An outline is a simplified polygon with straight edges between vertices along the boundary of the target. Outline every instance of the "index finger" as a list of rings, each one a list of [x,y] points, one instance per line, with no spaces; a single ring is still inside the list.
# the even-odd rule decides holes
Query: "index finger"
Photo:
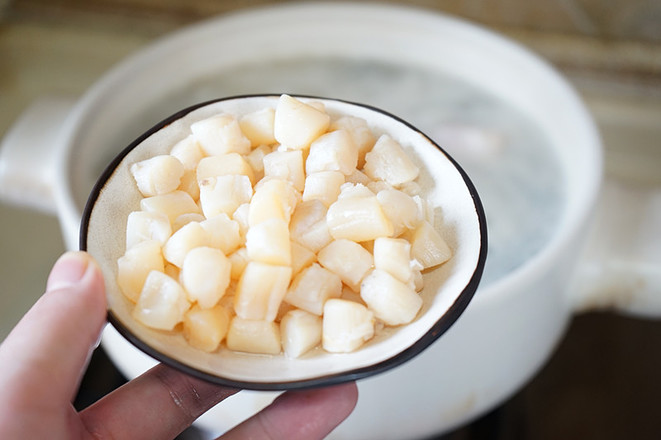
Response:
[[[180,433],[211,407],[235,393],[239,390],[216,385],[190,376],[160,364],[114,391],[81,412],[80,417],[87,430],[97,438],[136,439],[140,438],[161,439],[171,439]]]
[[[350,415],[356,405],[358,396],[358,390],[355,383],[351,382],[330,387],[306,390],[285,392],[279,396],[268,406],[254,416],[246,420],[222,436],[222,440],[256,439],[309,440],[324,438],[345,419]]]

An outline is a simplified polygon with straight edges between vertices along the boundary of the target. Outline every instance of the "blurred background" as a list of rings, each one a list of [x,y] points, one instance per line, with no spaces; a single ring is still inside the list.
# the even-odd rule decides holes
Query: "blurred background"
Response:
[[[634,183],[661,183],[661,0],[464,0],[430,1],[416,0],[406,4],[442,11],[474,21],[516,40],[546,58],[569,79],[583,97],[599,125],[606,149],[608,175]],[[499,408],[474,423],[444,437],[450,439],[555,439],[559,438],[650,439],[661,437],[658,401],[661,394],[661,322],[633,319],[608,312],[595,311],[578,316],[550,361],[528,386]],[[79,96],[116,62],[164,34],[214,15],[277,2],[261,0],[233,1],[191,0],[0,0],[0,136],[4,135],[16,119],[35,99],[48,95]],[[0,202],[0,341],[43,290],[49,268],[64,248],[56,218]],[[100,351],[96,352],[77,401],[79,407],[85,406],[124,381]],[[198,438],[192,428],[180,438]]]

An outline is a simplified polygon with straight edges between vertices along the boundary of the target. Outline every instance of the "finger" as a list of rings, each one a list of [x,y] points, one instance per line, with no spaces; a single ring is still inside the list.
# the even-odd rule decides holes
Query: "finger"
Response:
[[[56,262],[49,277],[46,292],[24,316],[0,347],[0,363],[3,367],[3,393],[17,392],[16,402],[23,402],[30,406],[30,399],[57,405],[70,402],[74,395],[84,368],[91,352],[97,341],[105,320],[106,306],[102,275],[96,264],[88,254],[82,252],[66,253]]]
[[[158,365],[147,372],[116,390],[80,413],[81,419],[89,432],[96,438],[139,439],[145,438],[156,439],[171,439],[180,433],[196,419],[214,405],[237,392],[238,390],[219,386],[194,378],[164,365]]]
[[[272,404],[256,415],[242,423],[223,436],[221,440],[244,439],[259,439],[266,438],[276,440],[307,440],[324,438],[352,412],[357,402],[358,392],[354,382],[333,387],[301,391],[292,391],[284,393],[274,400]]]

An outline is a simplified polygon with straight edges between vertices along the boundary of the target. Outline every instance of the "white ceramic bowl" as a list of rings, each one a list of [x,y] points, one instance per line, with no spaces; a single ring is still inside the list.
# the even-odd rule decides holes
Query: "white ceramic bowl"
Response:
[[[530,379],[550,356],[578,304],[612,303],[615,290],[602,280],[612,280],[611,272],[589,268],[593,278],[576,277],[585,272],[581,252],[589,232],[601,186],[602,156],[600,140],[592,119],[572,87],[544,61],[515,43],[475,25],[437,13],[394,6],[348,3],[305,3],[259,9],[218,17],[192,26],[161,39],[118,64],[80,99],[63,121],[46,121],[62,127],[57,136],[45,131],[42,153],[57,145],[51,164],[36,152],[24,162],[54,170],[55,180],[42,186],[53,192],[67,247],[77,248],[79,223],[90,189],[110,159],[148,127],[180,108],[201,101],[235,94],[281,92],[327,96],[369,103],[403,117],[436,139],[443,137],[437,121],[469,123],[478,128],[478,154],[463,154],[470,159],[477,158],[476,169],[499,177],[486,183],[476,182],[487,213],[491,253],[499,247],[513,250],[511,257],[520,261],[494,270],[494,261],[509,262],[493,254],[488,257],[483,281],[469,308],[443,337],[410,362],[374,377],[359,381],[360,397],[356,411],[329,437],[335,439],[383,439],[422,438],[445,432],[469,421],[504,401]],[[563,189],[559,204],[545,212],[545,202],[517,211],[514,204],[491,205],[491,193],[500,194],[501,180],[526,168],[516,167],[498,175],[499,135],[504,134],[505,148],[530,128],[542,141],[525,143],[513,156],[534,158],[546,144],[559,171],[552,175]],[[198,425],[218,434],[268,404],[274,393],[245,391],[218,406],[198,420]],[[101,343],[113,361],[128,378],[136,376],[155,363],[108,326]],[[544,239],[530,251],[508,241],[524,231],[522,220],[538,213],[551,216],[550,227]],[[617,273],[650,295],[629,294],[637,310],[649,310],[649,298],[658,298],[659,272],[648,271],[648,276],[624,277],[633,265],[617,266]],[[30,121],[61,109],[58,102],[30,113]],[[512,111],[524,117],[515,130],[501,116]],[[474,131],[459,130],[464,147],[473,147]],[[514,197],[529,187],[538,180],[533,177],[514,186]],[[6,148],[6,157],[30,155],[29,148]],[[485,114],[482,103],[493,100],[505,105]],[[599,237],[608,237],[617,231],[598,229]],[[471,99],[456,94],[471,87]],[[17,189],[15,199],[32,201]],[[533,171],[541,178],[546,169],[543,165]],[[19,126],[9,139],[20,139]],[[450,77],[449,87],[435,89]],[[36,143],[7,142],[18,147]]]
[[[443,215],[436,226],[444,236],[453,253],[452,258],[442,266],[424,273],[423,307],[413,322],[381,332],[359,349],[351,353],[333,354],[320,350],[299,359],[292,359],[283,355],[269,356],[241,353],[222,348],[217,352],[209,353],[190,346],[180,333],[157,331],[140,324],[131,315],[133,304],[122,294],[117,283],[117,260],[124,254],[126,219],[131,212],[139,210],[141,197],[129,170],[132,164],[160,154],[168,154],[173,145],[189,135],[191,123],[225,112],[238,116],[266,108],[276,108],[279,95],[225,98],[200,104],[184,109],[154,126],[125,149],[110,163],[95,186],[83,213],[81,228],[81,248],[90,252],[100,264],[105,276],[109,308],[109,320],[122,335],[143,351],[157,359],[191,374],[216,383],[243,389],[277,390],[329,385],[367,377],[389,370],[415,357],[442,335],[457,320],[468,304],[479,284],[487,254],[486,220],[477,192],[463,170],[435,144],[411,125],[378,109],[343,101],[322,98],[296,97],[304,102],[312,101],[323,102],[326,112],[333,118],[348,115],[365,119],[376,137],[387,134],[401,145],[421,171],[417,181],[422,189],[421,196]]]

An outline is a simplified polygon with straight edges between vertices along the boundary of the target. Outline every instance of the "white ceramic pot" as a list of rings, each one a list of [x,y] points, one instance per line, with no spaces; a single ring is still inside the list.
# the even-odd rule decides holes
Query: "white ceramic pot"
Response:
[[[414,360],[384,374],[360,382],[360,399],[354,414],[330,436],[336,439],[399,439],[420,438],[449,431],[501,403],[528,381],[550,356],[573,314],[590,305],[617,303],[630,311],[656,315],[660,307],[654,303],[661,286],[658,265],[623,259],[596,246],[587,255],[582,251],[590,232],[600,241],[617,233],[610,223],[600,221],[596,209],[602,187],[602,152],[598,133],[588,112],[568,83],[543,61],[521,47],[493,33],[460,20],[427,11],[371,4],[313,3],[254,10],[215,18],[188,28],[160,40],[119,64],[74,104],[64,101],[47,101],[29,111],[4,140],[0,160],[0,189],[5,198],[54,212],[60,218],[67,247],[77,249],[80,216],[91,187],[107,162],[122,148],[157,121],[190,104],[218,97],[212,93],[292,92],[366,101],[405,118],[423,130],[439,128],[428,120],[429,113],[416,114],[418,104],[433,113],[437,102],[446,117],[454,110],[441,105],[452,96],[452,86],[432,97],[428,84],[418,87],[414,79],[401,73],[409,70],[458,79],[484,96],[506,104],[539,133],[557,161],[562,198],[549,223],[548,237],[520,262],[484,281],[464,315],[444,336]],[[274,397],[271,393],[243,392],[204,415],[197,424],[214,433],[221,432],[264,406]],[[103,346],[121,371],[132,378],[154,363],[108,327],[103,334]],[[500,150],[499,143],[478,130],[477,153],[485,169]],[[658,194],[652,193],[638,199],[637,209],[655,206],[646,216],[659,220]],[[603,196],[602,212],[608,217],[617,212],[613,204],[628,195],[611,191]],[[486,212],[490,230],[504,227],[497,221],[513,207],[505,205]],[[661,241],[653,226],[639,227],[633,232],[646,234],[646,243]],[[458,130],[453,137],[469,148],[476,132]],[[466,116],[467,103],[458,98],[456,110]],[[524,232],[510,216],[513,235]],[[291,81],[269,81],[277,74]],[[454,132],[438,130],[439,138]],[[520,254],[518,245],[512,245],[513,255]],[[291,87],[297,90],[274,90],[273,87]],[[211,86],[214,75],[223,79]]]

